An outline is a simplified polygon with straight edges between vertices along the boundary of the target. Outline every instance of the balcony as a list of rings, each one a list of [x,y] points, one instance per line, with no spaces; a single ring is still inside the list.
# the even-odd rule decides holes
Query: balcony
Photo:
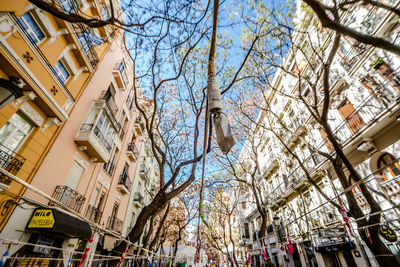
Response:
[[[74,35],[74,36],[78,41],[81,47],[81,51],[85,59],[89,61],[93,69],[96,69],[99,61],[99,58],[93,44],[92,43],[91,38],[93,38],[91,33],[89,33],[86,25],[82,23],[68,23],[67,25],[71,28],[70,30]],[[60,3],[64,10],[69,13],[74,13],[78,14],[80,11],[77,1],[73,0],[68,1],[59,1],[65,3]]]
[[[368,209],[369,205],[367,201],[361,192],[360,193],[356,193],[354,196],[357,202],[357,203],[362,210],[365,211]]]
[[[121,233],[123,224],[123,221],[115,217],[108,217],[106,228],[106,229],[119,233]]]
[[[94,158],[100,163],[106,162],[109,158],[111,149],[111,145],[106,139],[103,134],[98,127],[93,124],[88,123],[84,123],[81,127],[76,136],[74,140],[78,145],[82,147],[82,148],[89,157]]]
[[[394,200],[399,200],[400,198],[400,175],[393,178],[380,183],[380,186],[385,189],[389,197],[393,199]]]
[[[338,126],[334,131],[343,145],[345,143],[354,137],[357,133],[361,131],[367,126],[371,123],[375,121],[381,114],[388,110],[388,107],[394,103],[399,100],[399,95],[393,92],[386,88],[378,88],[373,92],[344,120]]]
[[[139,174],[141,178],[145,180],[147,176],[148,171],[144,164],[143,163],[140,167],[140,169]]]
[[[118,125],[118,123],[117,123],[115,119],[117,116],[118,110],[119,110],[116,103],[115,102],[113,97],[109,95],[108,90],[103,90],[99,98],[100,100],[104,100],[108,108],[112,115],[112,119],[115,120],[115,121],[112,122],[116,124],[114,125]],[[117,131],[119,131],[119,127],[115,127],[117,128]]]
[[[121,174],[117,187],[118,190],[125,194],[129,194],[129,191],[131,187],[131,181],[129,177],[126,173],[122,174]]]
[[[5,170],[14,175],[16,175],[21,168],[24,163],[25,159],[11,150],[4,146],[0,145],[0,167]],[[3,174],[0,174],[0,192],[5,189],[8,189],[12,179]]]
[[[134,126],[137,134],[139,134],[139,135],[143,133],[145,129],[145,127],[141,119],[141,118],[140,114],[136,119],[135,121],[135,125]]]
[[[134,195],[134,204],[138,207],[144,206],[143,197],[141,193],[139,192],[135,192]]]
[[[76,192],[75,190],[67,186],[64,186],[58,185],[53,193],[52,197],[66,206],[70,208],[79,213],[81,210],[85,201],[85,197]],[[54,204],[55,203],[50,203],[50,205]]]
[[[122,90],[126,90],[128,83],[128,77],[126,73],[124,64],[123,65],[123,62],[116,64],[113,71],[113,75],[119,89]]]
[[[87,219],[92,221],[96,223],[99,223],[100,219],[102,215],[102,211],[98,208],[93,207],[95,206],[89,205],[86,213],[86,217]]]
[[[123,140],[125,136],[126,132],[124,131],[125,130],[121,128],[119,136],[121,141],[122,140]]]
[[[253,237],[253,241],[255,241],[259,239],[258,232],[259,231],[254,231],[252,237]]]
[[[136,162],[138,158],[139,154],[139,153],[134,143],[130,143],[128,146],[127,150],[127,154],[129,158],[131,161],[135,161]]]

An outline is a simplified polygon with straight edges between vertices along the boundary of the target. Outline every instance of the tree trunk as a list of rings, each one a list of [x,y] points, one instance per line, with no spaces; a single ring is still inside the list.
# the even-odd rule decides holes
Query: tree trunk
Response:
[[[385,267],[394,266],[398,266],[399,264],[392,253],[384,243],[381,239],[379,235],[379,225],[375,225],[368,228],[371,240],[371,242],[369,239],[364,229],[358,231],[362,239],[366,244],[371,251],[380,266]],[[360,224],[359,227],[363,227]]]
[[[152,250],[154,246],[159,239],[161,232],[162,229],[168,215],[169,209],[169,203],[166,205],[168,205],[166,210],[160,222],[160,225],[159,225],[154,238],[153,239],[150,243],[149,248],[149,250]]]
[[[356,200],[352,192],[348,190],[345,194],[347,200],[350,208],[349,212],[356,220],[357,227],[362,229],[358,231],[362,239],[367,245],[376,259],[380,266],[397,266],[398,264],[394,256],[379,237],[379,225],[375,225],[368,228],[371,240],[370,241],[363,227],[375,224],[377,220],[379,222],[381,217],[380,213],[374,216],[371,216],[369,220],[362,218],[364,215],[361,209],[358,205]],[[349,188],[349,183],[344,173],[340,158],[334,164],[333,162],[334,169],[343,188]]]

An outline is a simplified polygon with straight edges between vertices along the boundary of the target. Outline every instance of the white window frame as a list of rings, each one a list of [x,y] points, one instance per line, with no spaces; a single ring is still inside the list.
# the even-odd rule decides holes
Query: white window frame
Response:
[[[19,113],[21,117],[27,117],[28,119],[23,118],[26,120],[24,121],[26,121],[32,125],[32,127],[28,133],[26,133],[24,137],[18,145],[13,151],[17,153],[19,150],[21,148],[35,128],[35,123],[30,120],[28,116],[26,116],[23,112],[19,111],[18,111],[14,114]],[[8,135],[1,145],[2,145],[7,142],[7,141],[13,134],[15,132],[19,130],[19,131],[24,132],[18,127],[19,126],[14,124],[12,125],[16,128],[12,131],[12,133]],[[5,127],[6,124],[9,123],[9,119],[7,122],[3,127]],[[22,116],[21,115],[22,113]]]
[[[61,59],[57,61],[57,62],[53,67],[53,69],[56,73],[57,78],[64,78],[64,80],[59,80],[62,84],[66,84],[66,82],[70,79],[72,75],[67,65],[63,59]],[[57,65],[59,62],[68,74],[68,77],[64,77],[59,69]]]
[[[18,19],[22,20],[25,25],[28,28],[24,28],[24,29],[28,34],[32,33],[38,41],[34,44],[38,46],[47,38],[45,30],[43,29],[37,19],[32,12],[26,12],[25,14],[21,15]],[[23,16],[27,15],[31,17],[36,27],[42,32],[43,36],[42,40],[41,38],[40,40],[31,26],[26,20]]]

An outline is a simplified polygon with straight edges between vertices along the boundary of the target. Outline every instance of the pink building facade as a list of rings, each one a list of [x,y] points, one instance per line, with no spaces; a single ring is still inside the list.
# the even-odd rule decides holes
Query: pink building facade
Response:
[[[58,208],[46,198],[31,191],[27,190],[23,198],[24,202],[15,211],[1,234],[1,238],[36,243],[47,241],[62,247],[69,246],[74,246],[76,250],[81,250],[89,235],[94,235],[94,243],[91,247],[97,247],[98,253],[103,253],[107,245],[104,239],[104,232],[112,232],[116,236],[121,235],[131,193],[134,189],[132,187],[138,161],[140,148],[143,142],[143,124],[133,102],[134,65],[121,42],[121,38],[117,37],[112,43],[107,53],[100,62],[97,69],[76,104],[67,121],[63,126],[54,143],[39,168],[31,184],[46,194],[51,196],[69,208],[71,212]],[[27,225],[32,218],[35,211],[40,208],[60,211],[82,223],[81,229],[60,232],[49,229],[42,231],[27,229]],[[21,244],[11,248],[11,254],[16,253],[21,256],[31,256]],[[69,260],[65,254],[64,261]],[[76,214],[80,214],[81,218],[77,218]]]

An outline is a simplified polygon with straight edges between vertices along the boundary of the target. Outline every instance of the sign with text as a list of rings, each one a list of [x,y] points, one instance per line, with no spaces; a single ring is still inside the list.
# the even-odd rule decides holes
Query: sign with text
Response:
[[[27,228],[30,229],[39,228],[43,228],[52,229],[55,224],[55,220],[52,209],[36,209],[33,214],[28,224]]]

